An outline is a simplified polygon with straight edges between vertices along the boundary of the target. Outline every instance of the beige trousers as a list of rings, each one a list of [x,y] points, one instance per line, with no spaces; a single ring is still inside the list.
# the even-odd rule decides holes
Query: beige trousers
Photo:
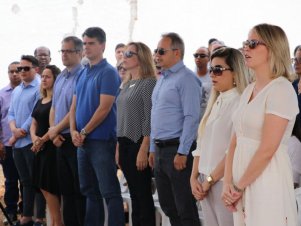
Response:
[[[205,226],[232,226],[234,225],[233,220],[233,214],[229,211],[226,208],[223,203],[221,199],[221,195],[223,187],[223,182],[221,181],[217,181],[211,188],[208,194],[205,199],[201,201],[202,212],[203,212]],[[206,176],[201,174],[199,178],[200,182],[205,180]]]

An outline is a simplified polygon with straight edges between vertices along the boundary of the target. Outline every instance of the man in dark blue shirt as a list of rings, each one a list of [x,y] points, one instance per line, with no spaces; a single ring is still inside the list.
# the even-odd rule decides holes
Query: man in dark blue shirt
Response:
[[[102,197],[104,197],[108,207],[108,220],[109,226],[124,226],[124,213],[120,187],[117,177],[115,159],[116,137],[116,107],[115,100],[120,84],[120,78],[115,68],[109,64],[103,57],[103,53],[105,49],[106,39],[105,32],[100,28],[96,27],[92,27],[87,29],[82,35],[86,57],[89,59],[89,64],[86,65],[78,81],[73,98],[70,114],[70,129],[74,145],[78,147],[78,162],[81,193],[86,196],[86,208],[85,225],[103,225],[103,202]]]

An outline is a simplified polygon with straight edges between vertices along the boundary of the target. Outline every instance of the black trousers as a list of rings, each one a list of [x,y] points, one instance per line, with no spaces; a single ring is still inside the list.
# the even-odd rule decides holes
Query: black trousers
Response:
[[[186,168],[180,171],[176,170],[174,167],[174,158],[177,153],[178,145],[171,145],[163,147],[158,147],[156,144],[155,151],[155,176],[159,199],[160,205],[163,211],[169,218],[172,226],[200,226],[200,222],[197,209],[196,202],[192,194],[190,184],[190,177],[192,168],[193,158],[191,151],[196,149],[196,145],[194,141],[187,158]]]
[[[152,195],[151,183],[152,179],[151,169],[148,167],[142,171],[138,171],[136,165],[136,160],[139,149],[141,145],[142,139],[135,143],[129,139],[124,137],[122,138],[118,138],[119,146],[119,163],[127,181],[130,193],[132,205],[132,218],[133,226],[155,226],[155,212],[154,203]]]
[[[80,191],[79,182],[78,172],[77,153],[77,147],[73,146],[72,140],[70,134],[63,134],[65,140],[61,147],[57,149],[57,158],[58,174],[60,189],[63,201],[63,218],[65,226],[84,226],[85,206],[85,197],[81,195]]]
[[[6,146],[5,147],[5,153],[6,151],[5,159],[0,161],[2,165],[3,171],[5,178],[5,188],[4,201],[6,205],[6,209],[7,213],[12,214],[17,214],[18,203],[19,199],[19,189],[18,185],[19,177],[14,161],[12,151],[12,147]]]

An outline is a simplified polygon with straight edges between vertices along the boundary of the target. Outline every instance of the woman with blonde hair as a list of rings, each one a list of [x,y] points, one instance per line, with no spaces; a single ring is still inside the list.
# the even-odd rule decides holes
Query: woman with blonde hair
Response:
[[[298,110],[297,97],[289,80],[291,73],[291,63],[288,40],[284,31],[278,26],[267,24],[260,24],[255,26],[250,30],[247,41],[243,42],[243,51],[246,65],[254,72],[255,82],[249,85],[243,93],[237,110],[233,118],[235,132],[232,138],[226,160],[223,193],[222,198],[226,207],[234,213],[234,226],[264,226],[268,225],[279,226],[297,226],[297,219],[296,202],[294,192],[293,181],[290,162],[287,151],[287,146]]]
[[[239,50],[227,47],[223,47],[213,52],[211,56],[211,61],[210,74],[213,86],[208,104],[203,118],[200,124],[196,151],[194,151],[194,157],[193,168],[190,181],[193,195],[198,200],[202,200],[201,204],[204,216],[205,225],[212,226],[229,226],[233,225],[233,219],[232,214],[227,211],[220,198],[222,190],[222,180],[224,173],[225,155],[230,142],[232,131],[232,124],[231,120],[233,112],[237,108],[241,94],[247,85],[248,77],[248,72],[244,64],[244,60],[243,56]]]
[[[117,132],[119,148],[119,157],[118,162],[124,174],[128,184],[132,203],[132,218],[133,226],[155,226],[155,212],[151,186],[151,170],[148,164],[148,155],[150,143],[150,129],[151,103],[151,96],[156,83],[155,72],[155,66],[150,49],[144,44],[140,42],[131,42],[126,47],[123,57],[123,67],[128,71],[125,80],[124,78],[123,86],[117,99]]]

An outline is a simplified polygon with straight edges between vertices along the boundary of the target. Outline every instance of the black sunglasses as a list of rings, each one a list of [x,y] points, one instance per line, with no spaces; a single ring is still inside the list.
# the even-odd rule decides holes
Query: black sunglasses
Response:
[[[293,58],[291,59],[293,64],[301,64],[301,58]]]
[[[161,48],[159,49],[155,49],[154,52],[155,54],[164,55],[165,53],[165,52],[169,51],[173,51],[178,50],[176,48],[170,49],[165,49]]]
[[[247,45],[250,49],[254,49],[259,45],[263,45],[267,46],[266,45],[264,42],[257,40],[247,40],[242,43],[243,44],[243,48],[245,48]]]
[[[134,55],[139,55],[137,53],[130,51],[125,51],[124,53],[124,57],[129,58],[130,58]]]
[[[31,71],[29,70],[35,67],[23,66],[25,67],[20,66],[22,67],[17,67],[17,71],[19,72],[23,72],[22,71],[26,72]]]
[[[203,54],[195,53],[194,55],[193,53],[194,58],[204,58],[209,56],[205,54]]]
[[[228,70],[233,71],[233,69],[231,68],[225,68],[220,66],[216,66],[212,67],[212,65],[209,70],[209,72],[214,74],[216,76],[221,76],[223,72],[224,71]]]

